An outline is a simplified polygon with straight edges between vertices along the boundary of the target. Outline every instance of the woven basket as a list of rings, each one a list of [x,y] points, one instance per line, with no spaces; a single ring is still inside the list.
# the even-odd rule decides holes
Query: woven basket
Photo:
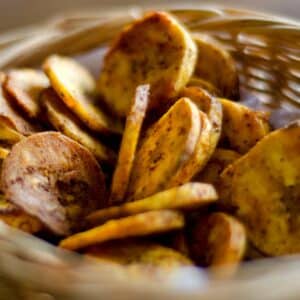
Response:
[[[35,238],[0,224],[0,299],[8,300],[13,299],[47,300],[52,299],[131,299],[210,299],[262,299],[267,300],[300,299],[300,257],[261,260],[243,265],[237,275],[229,280],[223,281],[210,278],[210,274],[191,268],[182,270],[168,276],[155,272],[151,281],[142,277],[132,270],[125,271],[94,263],[74,254],[67,253],[51,246]],[[224,8],[200,8],[187,10],[176,9],[170,10],[193,32],[207,32],[222,42],[235,58],[239,71],[242,99],[246,103],[269,110],[272,114],[272,123],[277,127],[296,119],[300,119],[300,24],[291,20],[249,11]],[[48,54],[55,53],[74,55],[85,54],[79,58],[85,62],[91,59],[90,53],[98,58],[99,50],[109,42],[123,26],[143,14],[144,10],[135,8],[129,11],[106,11],[98,14],[92,13],[66,15],[43,24],[0,35],[0,69],[24,66],[37,66]]]

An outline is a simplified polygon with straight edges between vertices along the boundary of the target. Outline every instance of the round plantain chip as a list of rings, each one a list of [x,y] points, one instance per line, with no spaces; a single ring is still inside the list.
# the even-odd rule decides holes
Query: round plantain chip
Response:
[[[98,224],[108,220],[149,211],[165,209],[194,209],[215,202],[217,199],[217,193],[212,185],[199,183],[187,183],[187,184],[167,190],[158,193],[144,199],[138,200],[121,205],[102,209],[91,213],[87,218],[88,222],[91,224]]]
[[[139,214],[127,217],[121,219],[108,221],[108,222],[84,232],[79,233],[72,236],[68,237],[60,242],[60,247],[71,250],[74,250],[101,243],[106,241],[131,237],[143,236],[165,232],[181,228],[184,226],[184,216],[179,212],[168,210],[160,210],[158,211],[153,211]]]
[[[149,93],[150,85],[142,85],[137,87],[136,91],[130,111],[127,117],[124,131],[118,157],[118,161],[114,172],[112,181],[110,198],[109,202],[112,204],[119,203],[125,200],[125,198],[130,178],[130,176],[134,160],[142,126],[145,116],[149,101]]]
[[[137,152],[132,170],[131,178],[128,190],[128,196],[127,200],[138,200],[154,194],[165,189],[169,181],[180,166],[184,164],[190,157],[194,151],[199,135],[201,123],[199,116],[199,111],[194,103],[186,98],[181,98],[153,125],[147,131]]]
[[[106,204],[104,176],[97,162],[88,150],[60,133],[52,132],[43,132],[26,138],[14,145],[11,151],[3,163],[2,169],[1,180],[3,191],[6,199],[20,207],[29,214],[38,218],[49,228],[55,233],[61,235],[66,235],[80,228],[83,219],[87,214],[96,209],[102,207]]]
[[[86,130],[82,126],[79,120],[66,108],[64,104],[57,95],[52,88],[50,88],[43,91],[41,95],[41,101],[45,108],[47,117],[50,123],[53,125],[55,129],[61,132],[70,138],[84,146],[91,151],[91,152],[99,161],[107,163],[111,165],[115,163],[116,159],[116,155],[113,150],[110,149],[99,141],[98,139],[94,137]]]
[[[239,100],[239,83],[238,74],[235,63],[229,52],[223,49],[222,45],[210,36],[202,34],[196,33],[198,34],[193,34],[193,38],[197,46],[198,50],[198,57],[195,69],[194,76],[198,77],[207,81],[211,83],[219,89],[223,97],[226,97],[235,100]]]
[[[113,119],[103,111],[100,108],[97,104],[96,97],[96,84],[90,73],[82,66],[74,60],[70,58],[56,55],[52,55],[46,59],[43,66],[44,70],[48,77],[53,88],[68,108],[74,112],[89,128],[95,131],[107,134],[114,133],[122,134],[122,124],[117,118]]]
[[[234,213],[244,224],[247,230],[250,242],[260,251],[268,255],[273,256],[291,254],[300,252],[300,219],[299,212],[300,208],[299,204],[300,194],[300,157],[299,153],[300,145],[300,122],[289,125],[291,126],[274,131],[266,136],[253,147],[250,151],[224,170],[221,176],[220,192],[223,205]]]
[[[49,81],[46,75],[41,71],[36,70],[32,69],[16,69],[8,72],[4,85],[4,88],[18,107],[30,118],[38,118],[41,112],[40,99],[40,95],[41,91],[49,86]]]
[[[146,83],[150,84],[151,88],[151,100],[149,106],[150,109],[159,108],[170,99],[177,96],[178,92],[187,84],[194,70],[197,54],[197,49],[191,37],[184,27],[172,16],[163,12],[151,12],[127,27],[123,30],[113,43],[105,57],[102,71],[98,83],[98,89],[109,107],[118,115],[124,117],[128,114],[136,86]]]
[[[192,77],[189,82],[188,81],[187,87],[199,87],[203,89],[209,93],[211,95],[217,97],[221,97],[222,94],[221,93],[213,84],[201,78],[196,77]]]
[[[224,213],[214,213],[206,217],[199,219],[193,230],[190,243],[191,254],[196,262],[203,266],[213,267],[231,265],[231,266],[236,265],[242,260],[246,249],[246,235],[245,230],[242,224],[234,218]]]
[[[162,269],[171,270],[181,267],[194,265],[190,259],[178,252],[169,248],[150,242],[134,240],[126,240],[124,241],[113,241],[99,245],[90,247],[84,251],[84,254],[92,257],[98,260],[111,262],[126,266],[139,265],[146,267],[158,267]]]
[[[223,109],[223,125],[221,138],[221,142],[237,152],[242,154],[246,153],[261,139],[270,132],[270,127],[268,121],[268,114],[263,112],[255,111],[241,104],[228,100],[224,99],[220,99]]]

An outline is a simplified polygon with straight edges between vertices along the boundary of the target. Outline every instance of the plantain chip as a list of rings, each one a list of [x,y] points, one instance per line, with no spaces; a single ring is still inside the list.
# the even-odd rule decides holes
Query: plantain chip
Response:
[[[223,48],[221,44],[211,37],[207,35],[197,33],[193,35],[193,37],[198,49],[198,57],[195,69],[194,75],[202,79],[206,80],[214,85],[220,90],[223,97],[232,99],[237,100],[239,99],[239,84],[238,73],[233,59],[229,53],[225,50]]]
[[[113,177],[111,188],[110,203],[111,204],[119,203],[125,200],[125,198],[130,178],[130,176],[135,156],[137,146],[143,122],[145,116],[149,101],[149,93],[150,85],[142,85],[137,87],[136,91],[130,111],[126,119],[126,123],[119,152],[118,158],[118,162],[114,172]]]
[[[131,178],[128,190],[128,196],[127,200],[138,200],[154,194],[164,189],[168,184],[170,179],[178,169],[182,165],[188,160],[194,151],[199,136],[200,124],[199,112],[195,104],[186,98],[181,98],[153,125],[147,131],[137,152],[132,170]]]
[[[0,146],[0,158],[2,161],[5,157],[6,158],[10,151],[8,150],[10,149],[5,148]]]
[[[0,118],[0,143],[1,145],[10,146],[20,141],[24,136],[7,125],[7,124],[6,120],[1,118],[1,115]]]
[[[217,193],[212,185],[199,183],[187,183],[187,184],[160,192],[142,200],[138,200],[118,206],[106,208],[93,212],[87,217],[88,222],[92,224],[97,224],[108,220],[149,211],[165,209],[195,209],[202,206],[209,205],[217,200]]]
[[[211,83],[201,78],[196,77],[192,77],[189,82],[188,81],[187,87],[199,87],[203,89],[209,93],[211,95],[217,97],[221,97],[222,93]]]
[[[266,136],[259,142],[246,154],[225,169],[221,176],[221,180],[220,191],[222,198],[223,205],[233,212],[242,221],[246,227],[250,241],[258,250],[268,255],[282,255],[296,253],[300,253],[300,245],[299,241],[300,231],[299,201],[300,197],[300,158],[299,154],[300,144],[300,122],[292,124],[288,127],[274,131]]]
[[[60,242],[60,247],[71,250],[74,250],[111,240],[126,238],[131,237],[143,236],[165,232],[184,227],[184,218],[182,214],[178,212],[169,210],[160,210],[158,211],[148,212],[135,215],[116,220],[112,220],[97,227],[91,229],[87,231],[76,234],[65,239]]]
[[[81,120],[84,123],[91,129],[95,131],[108,134],[113,133],[122,133],[122,127],[121,123],[117,118],[113,119],[97,106],[96,99],[96,84],[90,73],[86,69],[70,58],[56,55],[52,55],[45,60],[43,67],[45,72],[49,78],[50,81],[53,88],[68,108],[74,112]]]
[[[147,14],[141,19],[125,28],[113,43],[105,57],[102,71],[98,83],[98,89],[109,107],[118,115],[123,117],[128,114],[136,86],[146,83],[150,84],[151,88],[151,100],[149,105],[149,109],[158,108],[172,98],[177,96],[178,92],[187,84],[194,70],[196,60],[197,52],[196,46],[191,37],[184,27],[172,16],[163,12],[152,12]]]
[[[54,127],[57,130],[61,132],[70,138],[84,146],[91,151],[91,152],[99,161],[107,163],[111,165],[115,163],[116,159],[116,155],[113,150],[110,149],[99,141],[98,139],[94,137],[84,128],[80,122],[64,105],[53,89],[50,88],[43,91],[41,95],[41,100],[46,110],[47,117],[49,121]]]
[[[263,112],[254,111],[246,106],[224,99],[220,99],[223,109],[223,124],[221,140],[223,143],[228,144],[230,148],[242,154],[246,153],[261,139],[270,132],[270,127],[268,121],[268,114]]]
[[[43,132],[26,138],[13,146],[11,152],[3,162],[1,178],[2,188],[6,199],[18,206],[29,214],[38,218],[55,233],[61,235],[66,235],[80,228],[81,222],[86,215],[92,211],[104,205],[106,201],[105,190],[104,176],[98,164],[90,152],[77,143],[59,133],[53,132]]]
[[[4,84],[4,88],[11,98],[20,109],[30,118],[37,118],[41,115],[40,95],[41,91],[49,86],[49,81],[46,75],[42,72],[37,70],[31,69],[18,69],[12,70],[7,74],[6,80]]]

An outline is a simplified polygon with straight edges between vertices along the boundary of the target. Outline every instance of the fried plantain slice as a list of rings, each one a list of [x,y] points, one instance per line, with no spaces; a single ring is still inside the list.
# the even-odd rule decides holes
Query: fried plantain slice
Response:
[[[204,182],[213,184],[217,184],[219,180],[220,176],[220,175],[225,168],[236,160],[241,157],[241,155],[235,151],[226,149],[219,148],[215,150],[215,151],[205,168],[194,177],[194,180],[201,182]]]
[[[43,132],[26,138],[14,145],[10,153],[4,161],[2,168],[1,181],[4,194],[7,199],[18,206],[31,215],[36,217],[40,220],[55,233],[61,235],[66,235],[80,228],[81,222],[86,215],[92,211],[105,205],[105,189],[104,176],[97,162],[88,150],[60,133],[52,132]]]
[[[125,28],[113,43],[105,57],[102,71],[98,83],[98,89],[109,107],[118,115],[123,117],[128,114],[136,86],[146,83],[150,84],[151,88],[151,99],[149,109],[158,108],[172,98],[177,96],[178,92],[187,84],[194,70],[197,54],[197,49],[191,37],[184,27],[172,16],[163,12],[152,12],[147,14],[141,19]]]
[[[286,128],[280,129],[272,132],[266,136],[259,142],[245,155],[226,168],[221,175],[221,182],[220,189],[223,205],[234,212],[237,217],[244,223],[248,232],[248,236],[252,244],[259,250],[267,255],[282,255],[296,253],[300,253],[300,245],[299,241],[300,231],[299,203],[300,195],[300,158],[299,154],[300,144],[300,121]]]
[[[217,97],[221,97],[222,93],[211,83],[201,78],[196,77],[192,77],[189,82],[188,81],[187,87],[199,87],[203,89],[209,93],[211,95]]]
[[[60,242],[60,247],[71,250],[74,250],[111,240],[120,239],[130,237],[144,236],[154,234],[165,232],[184,227],[184,218],[182,214],[178,212],[170,210],[160,210],[158,211],[148,212],[135,215],[116,220],[112,220],[97,227],[91,229],[87,231],[76,234],[65,239]]]
[[[114,172],[111,187],[110,204],[120,203],[120,202],[124,201],[128,186],[131,172],[136,152],[136,150],[140,135],[140,133],[145,116],[149,101],[149,95],[150,85],[142,85],[137,87],[136,91],[130,111],[126,119],[126,123],[119,152],[117,165]]]
[[[238,73],[233,59],[229,53],[222,46],[222,45],[210,36],[202,34],[197,33],[193,34],[193,38],[197,46],[198,50],[198,57],[195,69],[194,75],[210,82],[218,88],[223,96],[234,100],[239,100],[239,84]]]
[[[191,241],[191,254],[197,263],[203,266],[215,267],[219,266],[236,265],[241,261],[244,255],[246,247],[246,234],[243,225],[233,217],[223,213],[214,213],[203,218],[200,218],[193,229]]]
[[[214,152],[220,137],[222,125],[222,108],[221,104],[218,100],[211,96],[204,90],[198,87],[190,87],[183,89],[181,95],[190,99],[197,105],[199,109],[205,112],[205,113],[200,112],[200,117],[202,121],[202,126],[194,152],[186,162],[178,170],[169,181],[168,186],[169,187],[177,186],[189,181],[200,171],[204,168],[213,153]]]
[[[73,59],[57,55],[49,56],[44,63],[43,68],[49,79],[53,88],[68,108],[74,112],[89,128],[95,131],[108,134],[111,133],[122,133],[122,124],[117,118],[113,119],[97,106],[96,99],[96,84],[90,73]]]
[[[0,72],[0,115],[1,123],[4,123],[16,131],[22,134],[27,136],[32,134],[38,132],[39,130],[36,126],[32,125],[19,114],[14,108],[11,103],[11,101],[5,93],[3,87],[2,87],[5,81],[6,76],[5,74]]]
[[[54,127],[57,130],[61,132],[70,138],[84,146],[91,151],[99,161],[107,163],[111,165],[115,163],[116,159],[116,155],[113,150],[110,149],[99,141],[98,139],[94,137],[86,130],[82,126],[79,120],[67,109],[53,89],[50,88],[43,91],[41,95],[41,100],[45,108],[47,117],[49,121]]]
[[[46,88],[50,85],[49,81],[47,77],[42,71],[31,69],[16,69],[8,72],[4,85],[4,88],[18,107],[23,110],[26,115],[30,118],[39,118],[41,111],[40,98],[40,94],[42,90]]]
[[[221,140],[223,143],[228,144],[230,148],[242,154],[247,153],[249,150],[251,148],[270,131],[270,127],[268,121],[268,114],[263,112],[254,111],[251,109],[241,104],[233,102],[229,100],[225,99],[220,99],[223,109],[223,124]]]
[[[10,150],[1,146],[0,147],[0,158],[2,161],[5,157],[6,158],[10,151],[8,151]]]
[[[137,152],[132,170],[131,178],[128,190],[128,196],[127,200],[138,200],[154,194],[165,189],[170,179],[178,169],[182,165],[189,159],[195,148],[199,135],[201,123],[200,125],[199,111],[194,103],[186,98],[181,98],[153,125],[147,131]]]
[[[171,270],[181,267],[194,265],[189,258],[174,250],[151,242],[135,240],[126,240],[124,241],[113,241],[99,245],[90,247],[84,251],[84,254],[102,261],[107,261],[127,266],[138,265],[146,267],[158,267],[162,269]]]
[[[41,222],[36,218],[26,213],[18,207],[15,205],[11,203],[6,200],[3,194],[1,194],[0,197],[0,220],[9,225],[13,227],[32,234],[36,233],[42,230],[43,226]]]
[[[212,185],[199,183],[187,183],[187,184],[167,190],[158,193],[144,199],[135,201],[118,206],[106,208],[93,212],[87,217],[88,222],[92,224],[98,224],[108,220],[149,211],[165,209],[194,209],[212,203],[217,200],[217,193]]]
[[[7,125],[7,124],[6,120],[1,118],[1,115],[0,118],[0,143],[6,145],[12,145],[20,141],[24,136]]]

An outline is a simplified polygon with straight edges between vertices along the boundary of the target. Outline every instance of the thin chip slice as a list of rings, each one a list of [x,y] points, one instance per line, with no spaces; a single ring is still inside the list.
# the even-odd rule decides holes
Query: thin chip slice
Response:
[[[234,218],[224,213],[214,213],[206,217],[199,219],[193,230],[191,241],[191,253],[196,262],[203,266],[217,267],[229,265],[233,266],[239,264],[243,257],[246,249],[246,233],[242,224]]]
[[[98,83],[98,89],[109,107],[118,115],[123,117],[127,115],[130,109],[130,105],[135,92],[135,87],[141,84],[149,83],[151,87],[151,94],[150,109],[154,108],[158,108],[172,98],[177,96],[178,92],[187,84],[194,70],[196,60],[197,52],[196,46],[191,37],[184,27],[172,16],[163,12],[153,12],[146,14],[144,18],[138,20],[124,29],[113,43],[105,57],[102,71]]]
[[[210,36],[198,33],[193,35],[194,40],[198,48],[198,57],[195,69],[194,76],[201,78],[210,82],[218,88],[221,92],[223,96],[235,100],[239,100],[239,85],[238,74],[235,63],[233,59],[229,53],[224,49],[222,45]]]
[[[124,241],[114,241],[91,247],[84,251],[85,254],[98,260],[111,262],[127,266],[138,265],[146,267],[158,267],[161,269],[170,270],[170,271],[180,267],[189,266],[193,265],[192,261],[180,253],[169,248],[149,242],[143,241],[126,240]]]
[[[69,109],[73,111],[88,127],[95,131],[108,134],[109,133],[122,133],[122,127],[121,123],[117,118],[113,119],[104,112],[100,108],[97,104],[96,97],[96,84],[90,73],[82,66],[70,58],[56,55],[52,55],[46,59],[43,68],[49,79],[53,88]]]
[[[135,156],[136,150],[140,135],[140,133],[145,116],[149,101],[149,93],[150,85],[142,85],[137,88],[130,111],[126,119],[126,123],[119,152],[118,161],[114,173],[112,182],[110,200],[110,204],[120,203],[120,202],[124,201],[128,186],[131,172]]]
[[[39,118],[41,111],[40,98],[40,94],[43,89],[49,87],[49,81],[46,75],[41,71],[36,70],[32,69],[18,69],[8,72],[4,86],[6,92],[10,95],[12,99],[19,108],[23,110],[26,115],[30,118]]]
[[[38,218],[55,233],[61,235],[67,235],[81,227],[81,222],[86,215],[97,208],[103,207],[106,203],[104,176],[97,162],[88,150],[60,133],[52,132],[43,132],[26,138],[14,145],[10,153],[3,162],[1,178],[2,188],[6,199],[20,207],[29,214]]]
[[[210,93],[212,96],[221,97],[222,93],[211,83],[201,78],[196,77],[192,77],[189,82],[188,81],[187,87],[199,87]]]
[[[86,130],[83,127],[79,120],[66,108],[64,104],[59,98],[52,88],[50,88],[43,91],[41,96],[41,100],[46,110],[47,117],[49,121],[54,127],[57,130],[61,132],[70,138],[84,146],[91,151],[99,161],[107,163],[111,165],[115,163],[116,159],[116,155],[113,150],[110,149],[99,141],[98,139],[94,137]]]
[[[220,99],[223,109],[223,124],[221,141],[226,144],[232,149],[242,154],[246,153],[261,139],[270,132],[270,127],[268,121],[268,114],[261,112],[255,111],[241,104],[233,102],[229,100],[224,99]]]
[[[1,118],[1,115],[0,118],[0,141],[1,145],[12,145],[20,141],[24,136],[7,125],[7,124],[6,120]]]
[[[300,208],[299,204],[300,194],[300,157],[299,153],[300,145],[300,122],[289,125],[291,126],[274,131],[266,136],[259,142],[246,154],[224,170],[221,177],[220,191],[223,205],[233,212],[244,224],[247,230],[248,236],[252,244],[259,250],[267,255],[273,256],[291,254],[300,252],[300,217],[299,212]]]
[[[188,160],[195,149],[196,144],[198,140],[201,125],[199,115],[199,111],[194,103],[186,98],[182,98],[175,103],[156,123],[149,128],[137,152],[132,170],[131,179],[128,189],[128,200],[138,200],[154,194],[165,189],[170,179],[178,169],[182,165]]]
[[[84,232],[79,233],[72,236],[68,237],[60,242],[60,247],[71,250],[74,250],[97,244],[101,243],[106,241],[131,237],[143,236],[165,232],[184,227],[184,218],[181,213],[169,210],[161,210],[159,211],[148,212],[116,220],[111,220],[104,224]]]

